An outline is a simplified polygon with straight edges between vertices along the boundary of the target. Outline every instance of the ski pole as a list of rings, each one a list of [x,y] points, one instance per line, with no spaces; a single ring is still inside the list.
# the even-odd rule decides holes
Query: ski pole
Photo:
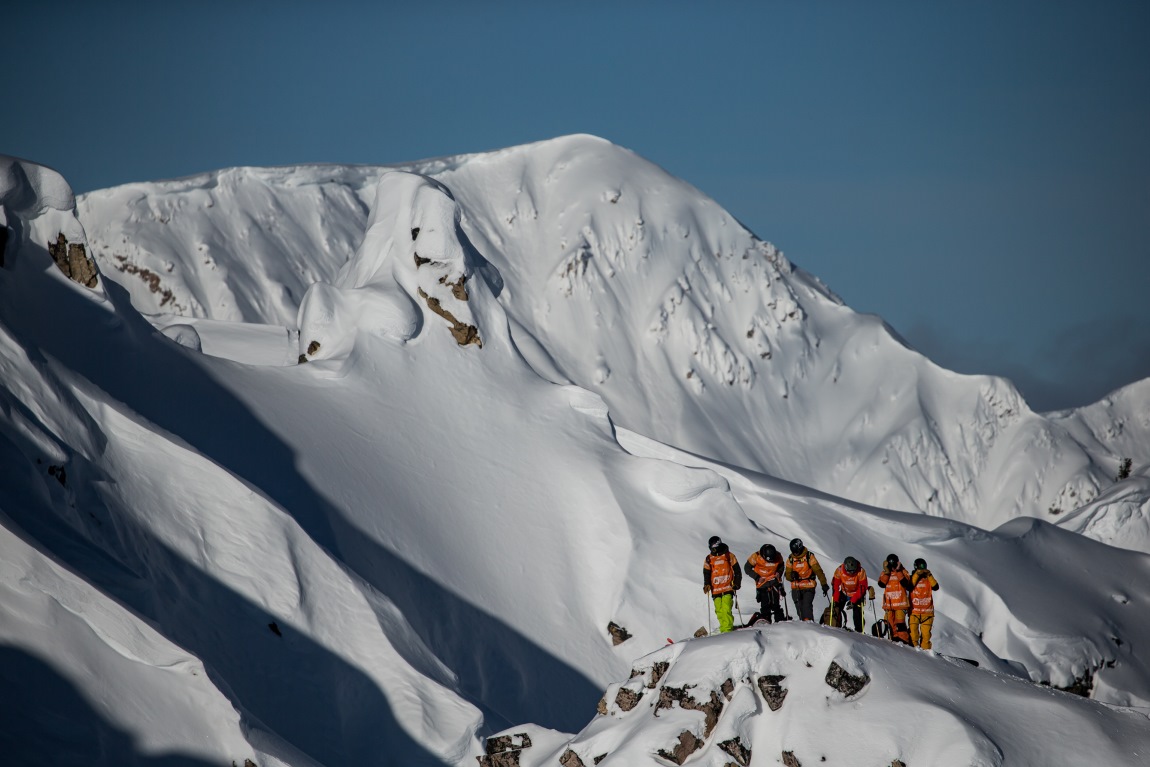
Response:
[[[789,612],[789,607],[787,604],[786,596],[784,588],[781,583],[778,585],[779,598],[783,605],[785,612],[787,621],[792,620]]]
[[[739,606],[739,602],[737,592],[735,592],[734,597],[734,603],[740,619],[740,624],[745,624],[745,620],[743,615],[741,612],[741,607]]]
[[[878,623],[877,614],[874,605],[874,591],[873,586],[868,586],[868,594],[871,600],[872,612],[876,624]]]
[[[713,632],[713,625],[711,607],[709,600],[710,594],[704,591],[705,603],[705,608],[707,616],[708,634],[710,636]]]

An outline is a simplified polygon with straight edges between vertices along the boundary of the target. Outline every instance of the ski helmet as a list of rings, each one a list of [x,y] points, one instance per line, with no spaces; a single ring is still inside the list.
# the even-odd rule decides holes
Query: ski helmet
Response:
[[[858,572],[860,568],[860,564],[858,560],[852,556],[848,556],[844,561],[843,566],[845,571],[852,574]]]
[[[789,546],[791,552],[796,555],[803,551],[805,547],[802,540],[799,538],[795,538],[790,541]]]
[[[764,544],[760,549],[759,553],[764,559],[771,560],[777,556],[777,549],[771,544]]]
[[[927,564],[924,558],[917,558],[914,562],[914,568],[917,570],[923,570],[927,569]]]
[[[718,536],[712,536],[708,541],[708,548],[714,548],[717,544],[721,542],[721,538]]]
[[[886,557],[886,562],[892,569],[899,564],[899,559],[897,555],[892,553]]]

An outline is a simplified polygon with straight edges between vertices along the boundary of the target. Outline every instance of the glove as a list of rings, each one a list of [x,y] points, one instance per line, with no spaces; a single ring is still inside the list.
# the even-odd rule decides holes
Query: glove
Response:
[[[829,586],[828,586],[824,584],[821,588],[822,588],[822,593],[824,597],[828,595],[829,591]]]
[[[711,590],[711,586],[708,584],[703,586],[703,590],[705,594],[710,594]]]

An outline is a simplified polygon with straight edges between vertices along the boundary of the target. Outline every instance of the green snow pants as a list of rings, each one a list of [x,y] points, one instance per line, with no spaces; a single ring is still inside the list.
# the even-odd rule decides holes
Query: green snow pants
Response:
[[[715,613],[718,620],[719,628],[720,633],[726,633],[734,630],[734,620],[732,611],[734,596],[732,591],[718,596],[713,597]]]

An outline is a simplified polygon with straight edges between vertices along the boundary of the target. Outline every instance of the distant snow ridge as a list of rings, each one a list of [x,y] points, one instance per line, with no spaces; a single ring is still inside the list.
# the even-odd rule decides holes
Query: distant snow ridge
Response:
[[[459,202],[462,231],[506,281],[498,292],[520,348],[541,375],[589,389],[604,397],[617,423],[686,450],[873,505],[959,519],[990,528],[1026,513],[1059,523],[1067,512],[1094,499],[1113,485],[1117,457],[1107,445],[1033,413],[1007,380],[946,372],[906,347],[878,318],[854,313],[812,276],[794,267],[775,247],[758,239],[701,192],[632,153],[593,136],[572,136],[491,153],[438,159],[405,166],[438,182]],[[444,262],[428,285],[398,273],[403,297],[381,282],[352,298],[348,263],[363,243],[370,251],[394,250],[395,260],[427,256],[439,246],[411,241],[400,192],[375,186],[388,168],[306,166],[297,168],[237,169],[156,184],[135,184],[85,195],[78,204],[103,271],[126,286],[140,310],[288,326],[311,323],[318,338],[299,340],[304,356],[315,339],[321,355],[344,353],[350,325],[327,326],[357,315],[356,303],[370,293],[381,308],[379,333],[400,338],[415,333],[408,298],[428,310],[432,298],[455,319],[439,318],[465,334],[470,324],[448,308],[465,309],[448,289],[467,267]],[[1150,522],[1133,516],[1117,528],[1089,528],[1113,541],[1150,539]],[[1145,442],[1130,448],[1137,465],[1150,464],[1150,449]],[[385,234],[363,234],[369,209]],[[301,309],[303,293],[316,282],[310,302]],[[389,196],[385,206],[373,206],[377,193]],[[333,333],[327,349],[318,336]]]

